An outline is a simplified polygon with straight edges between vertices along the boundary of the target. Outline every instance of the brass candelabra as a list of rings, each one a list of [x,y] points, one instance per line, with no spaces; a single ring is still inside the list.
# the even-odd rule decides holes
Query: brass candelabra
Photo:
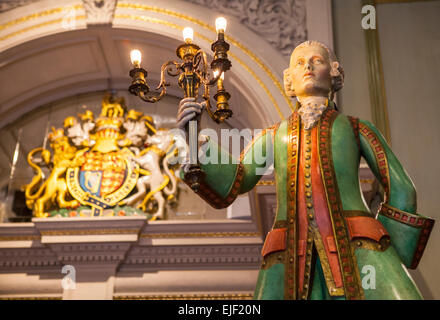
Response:
[[[191,97],[197,99],[199,95],[199,87],[203,85],[204,91],[202,97],[205,102],[205,108],[211,118],[217,123],[221,123],[232,116],[232,112],[229,108],[229,102],[230,94],[224,89],[224,73],[231,68],[231,63],[228,57],[229,45],[225,40],[226,19],[221,17],[216,19],[217,40],[211,46],[214,56],[210,65],[213,75],[210,76],[206,53],[197,45],[193,41],[193,29],[188,27],[183,30],[184,43],[177,47],[176,54],[181,61],[168,61],[162,64],[160,82],[156,89],[161,91],[156,93],[150,92],[150,88],[147,82],[147,71],[140,66],[141,60],[141,54],[139,50],[132,50],[130,54],[133,67],[129,74],[132,79],[129,92],[137,96],[144,101],[151,103],[157,103],[166,93],[166,87],[170,85],[166,80],[166,75],[178,78],[178,85],[183,91],[184,98]],[[189,162],[189,169],[185,174],[185,179],[191,183],[191,188],[197,192],[204,175],[198,160],[198,139],[201,114],[196,117],[196,122],[190,122],[188,126]],[[217,103],[215,112],[210,103],[210,90],[212,86],[217,86],[217,93],[213,96]]]

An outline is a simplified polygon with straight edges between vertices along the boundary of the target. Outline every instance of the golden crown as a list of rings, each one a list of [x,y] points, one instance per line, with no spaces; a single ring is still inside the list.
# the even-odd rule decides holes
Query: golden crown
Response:
[[[104,129],[113,129],[118,131],[124,120],[124,115],[126,111],[125,99],[123,97],[115,98],[112,94],[108,93],[104,97],[102,101],[102,105],[100,117],[96,121],[97,131]]]

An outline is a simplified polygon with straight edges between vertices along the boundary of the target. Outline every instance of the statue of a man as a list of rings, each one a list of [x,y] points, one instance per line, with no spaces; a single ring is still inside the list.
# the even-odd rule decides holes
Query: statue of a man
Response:
[[[242,153],[238,164],[203,164],[202,168],[206,175],[198,194],[217,209],[229,206],[239,194],[247,192],[255,186],[261,177],[257,170],[274,163],[278,206],[273,228],[267,235],[262,252],[263,259],[254,295],[255,299],[421,299],[421,295],[405,268],[416,268],[427,242],[434,221],[416,213],[416,193],[414,185],[381,134],[372,123],[338,113],[332,100],[333,94],[343,86],[344,73],[335,56],[325,45],[315,41],[308,41],[296,47],[292,54],[289,68],[285,70],[284,79],[285,90],[289,95],[298,99],[296,110],[289,118],[264,131],[251,142]],[[385,191],[385,198],[376,218],[370,211],[363,199],[359,181],[358,172],[361,156],[365,159]],[[202,106],[190,99],[183,99],[180,104],[177,119],[181,128],[201,110]],[[265,164],[254,160],[256,148],[273,151],[273,156],[267,155]],[[209,150],[217,149],[219,160],[225,151],[212,141],[208,141]]]

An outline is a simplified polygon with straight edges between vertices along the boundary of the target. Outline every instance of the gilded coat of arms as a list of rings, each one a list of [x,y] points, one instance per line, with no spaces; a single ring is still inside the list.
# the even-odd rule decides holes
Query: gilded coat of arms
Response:
[[[35,148],[28,154],[27,161],[36,173],[31,182],[24,187],[27,207],[32,209],[35,217],[66,216],[140,215],[146,215],[154,219],[164,219],[165,203],[176,204],[177,180],[168,160],[176,154],[175,139],[168,131],[155,128],[152,117],[132,109],[127,111],[123,98],[115,98],[108,94],[103,99],[101,113],[96,119],[91,111],[87,110],[77,118],[72,116],[64,119],[64,128],[57,129],[53,128],[48,137],[53,154],[45,148]],[[46,178],[42,167],[47,167],[51,173]]]

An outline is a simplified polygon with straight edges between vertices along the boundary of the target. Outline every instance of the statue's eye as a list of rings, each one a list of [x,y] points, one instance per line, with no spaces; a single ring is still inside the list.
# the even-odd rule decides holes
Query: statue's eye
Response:
[[[315,64],[321,64],[322,62],[323,61],[319,58],[315,58],[314,61]]]
[[[304,60],[301,59],[297,61],[297,65],[304,65]]]

